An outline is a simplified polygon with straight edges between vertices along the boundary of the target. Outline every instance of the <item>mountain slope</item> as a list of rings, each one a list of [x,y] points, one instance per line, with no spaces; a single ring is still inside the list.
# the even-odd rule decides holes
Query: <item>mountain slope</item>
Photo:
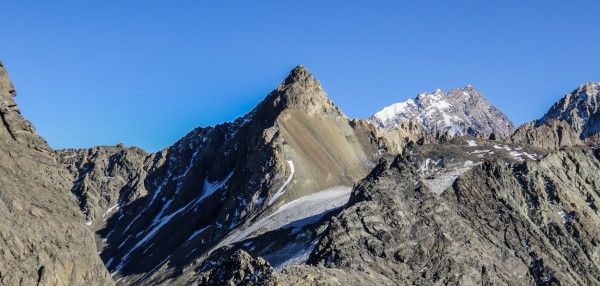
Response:
[[[232,122],[205,128],[197,128],[170,147],[158,153],[146,154],[136,148],[106,147],[78,150],[62,150],[61,161],[70,168],[75,181],[73,191],[80,199],[81,207],[97,231],[102,258],[118,283],[125,284],[139,283],[144,284],[166,283],[162,280],[191,265],[202,265],[213,251],[228,246],[239,231],[270,215],[287,202],[337,186],[351,186],[367,174],[383,152],[398,153],[407,142],[399,132],[390,133],[363,122],[349,119],[328,99],[319,82],[302,66],[297,66],[284,81],[248,114]],[[263,255],[281,250],[287,244],[282,243]],[[306,239],[314,241],[319,234],[312,232]],[[251,239],[258,234],[248,233],[246,238]],[[294,239],[282,234],[282,241]],[[409,128],[403,134],[414,132]]]
[[[452,135],[473,135],[480,134],[488,137],[491,133],[504,137],[509,136],[514,130],[514,125],[506,116],[487,101],[480,92],[470,86],[459,89],[454,89],[445,94],[440,89],[433,93],[421,93],[414,99],[410,99],[405,102],[394,104],[383,109],[370,118],[370,121],[382,127],[390,130],[395,128],[402,123],[414,119],[424,126],[430,134],[434,135],[447,132]]]
[[[77,202],[69,191],[72,182],[66,169],[56,161],[51,150],[42,138],[36,134],[32,125],[20,115],[19,108],[14,101],[15,91],[3,65],[0,62],[0,116],[3,120],[0,129],[0,285],[114,285],[96,251],[93,235],[84,223],[84,219],[77,207]]]
[[[586,147],[577,147],[546,154],[539,150],[480,140],[470,140],[468,145],[454,139],[450,144],[414,146],[405,152],[405,156],[387,157],[363,180],[354,188],[349,204],[340,214],[334,217],[305,265],[288,266],[278,275],[268,272],[262,273],[272,280],[279,280],[286,285],[439,285],[600,285],[600,247],[598,239],[600,232],[600,218],[597,205],[600,195],[599,187],[600,150]],[[470,156],[484,154],[476,151],[491,145],[512,150],[501,155],[487,153],[482,163],[474,164]],[[466,166],[457,176],[442,185],[442,192],[435,191],[427,181],[435,179]],[[512,155],[515,149],[530,154],[522,161],[516,160]],[[441,172],[431,177],[431,161],[436,161],[435,168]]]

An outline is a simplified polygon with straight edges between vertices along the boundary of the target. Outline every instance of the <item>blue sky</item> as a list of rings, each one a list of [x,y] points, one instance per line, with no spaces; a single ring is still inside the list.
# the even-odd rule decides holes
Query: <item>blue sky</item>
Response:
[[[583,82],[600,80],[600,25],[595,11],[600,11],[600,1],[198,1],[28,1],[3,1],[0,22],[0,58],[6,65],[18,92],[17,101],[26,117],[31,120],[53,148],[82,147],[123,143],[153,151],[169,146],[196,126],[206,126],[232,120],[250,110],[298,64],[304,64],[320,80],[331,99],[350,117],[366,118],[386,106],[438,88],[446,90],[471,84],[518,125],[538,118],[557,100]]]

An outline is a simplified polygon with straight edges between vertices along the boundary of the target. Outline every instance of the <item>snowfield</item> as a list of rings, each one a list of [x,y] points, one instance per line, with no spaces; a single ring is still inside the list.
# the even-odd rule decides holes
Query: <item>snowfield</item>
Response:
[[[257,230],[262,229],[269,231],[279,229],[284,226],[294,227],[294,231],[300,230],[303,226],[314,223],[330,212],[339,209],[348,203],[352,189],[353,188],[344,186],[338,186],[309,195],[295,200],[284,205],[272,214],[251,225],[247,228],[242,230],[231,239],[230,243],[235,243],[244,240]]]

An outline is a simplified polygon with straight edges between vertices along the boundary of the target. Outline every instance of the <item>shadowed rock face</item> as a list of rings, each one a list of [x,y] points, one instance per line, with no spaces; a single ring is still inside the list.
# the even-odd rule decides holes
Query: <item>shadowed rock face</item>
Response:
[[[445,95],[440,89],[433,93],[421,93],[414,99],[410,99],[406,102],[394,104],[383,109],[370,118],[370,121],[377,125],[390,130],[403,123],[412,120],[418,121],[431,135],[447,133],[454,135],[469,135],[474,136],[478,134],[486,137],[493,133],[502,137],[508,137],[514,130],[514,125],[506,116],[487,101],[478,90],[468,86],[461,89],[454,89]]]
[[[0,285],[110,285],[114,284],[102,262],[97,255],[93,235],[85,224],[85,219],[77,207],[77,202],[70,192],[72,184],[68,171],[57,162],[46,143],[35,133],[32,125],[20,115],[18,107],[14,101],[15,92],[3,66],[0,62],[0,114],[2,121],[0,128]]]

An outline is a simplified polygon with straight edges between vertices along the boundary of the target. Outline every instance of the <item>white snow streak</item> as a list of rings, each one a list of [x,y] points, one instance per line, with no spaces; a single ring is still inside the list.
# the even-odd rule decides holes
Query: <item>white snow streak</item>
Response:
[[[121,208],[120,207],[118,203],[113,206],[107,209],[105,213],[102,215],[103,219],[103,221],[106,221],[108,219],[108,215],[115,209]]]
[[[210,227],[210,225],[194,232],[186,241],[186,243],[190,241],[198,235],[200,234]]]
[[[271,199],[269,202],[269,205],[272,205],[276,200],[279,197],[285,192],[285,188],[291,181],[295,172],[294,164],[293,161],[289,160],[286,162],[289,164],[291,171],[291,173],[287,180],[284,183],[275,194]]]

